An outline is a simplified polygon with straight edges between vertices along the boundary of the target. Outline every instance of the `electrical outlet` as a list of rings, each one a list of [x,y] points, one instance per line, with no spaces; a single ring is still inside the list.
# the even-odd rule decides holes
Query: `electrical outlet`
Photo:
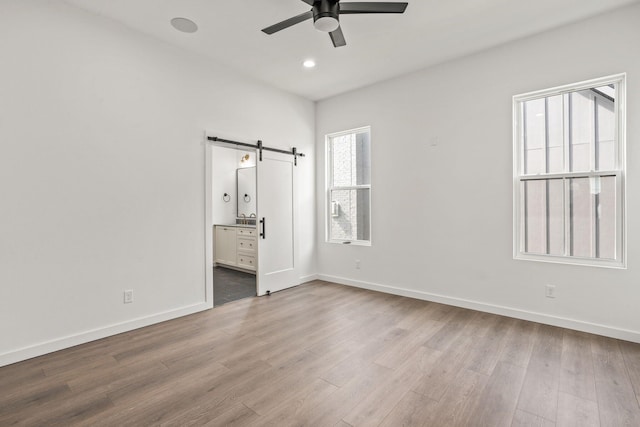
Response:
[[[125,290],[124,293],[124,303],[126,304],[130,303],[133,303],[133,290]]]
[[[359,259],[355,260],[355,267],[356,269],[360,269],[361,265],[361,263]]]
[[[556,294],[556,286],[554,285],[546,285],[545,288],[545,296],[548,298],[555,298]]]

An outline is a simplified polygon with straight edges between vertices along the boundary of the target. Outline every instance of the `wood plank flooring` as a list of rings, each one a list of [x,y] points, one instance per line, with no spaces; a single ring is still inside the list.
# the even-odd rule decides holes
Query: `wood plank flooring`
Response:
[[[449,306],[363,290],[317,281],[265,297],[244,299],[205,312],[144,328],[0,368],[0,426],[367,426],[640,426],[640,345],[597,336]]]

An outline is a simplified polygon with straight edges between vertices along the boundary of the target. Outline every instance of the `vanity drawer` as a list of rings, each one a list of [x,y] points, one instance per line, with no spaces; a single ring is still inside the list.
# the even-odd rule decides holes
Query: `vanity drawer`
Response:
[[[255,237],[257,235],[256,233],[256,229],[254,228],[245,228],[239,227],[235,230],[237,230],[237,235],[240,236],[251,236]]]
[[[257,239],[254,237],[244,237],[238,236],[237,239],[237,246],[236,244],[237,251],[242,251],[255,252],[257,248]]]
[[[255,256],[242,253],[238,253],[237,258],[237,266],[251,270],[255,270],[256,268],[256,260]]]

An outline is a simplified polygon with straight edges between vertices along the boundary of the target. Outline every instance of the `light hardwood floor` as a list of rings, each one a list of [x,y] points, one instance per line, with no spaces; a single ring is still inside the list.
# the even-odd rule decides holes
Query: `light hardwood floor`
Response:
[[[296,426],[421,426],[640,426],[640,345],[465,309],[320,282],[314,282],[267,297],[245,299],[202,313],[174,320],[0,368],[0,425],[58,426],[202,426]]]

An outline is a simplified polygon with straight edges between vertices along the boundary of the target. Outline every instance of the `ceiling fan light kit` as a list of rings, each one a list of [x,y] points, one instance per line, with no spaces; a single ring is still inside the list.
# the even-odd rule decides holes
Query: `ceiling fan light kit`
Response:
[[[301,0],[313,7],[310,11],[301,14],[263,29],[262,31],[270,35],[299,23],[313,18],[315,28],[320,31],[328,32],[335,48],[346,45],[346,42],[340,26],[339,17],[342,14],[360,14],[383,13],[404,13],[409,3],[403,2],[345,2],[341,3],[340,0]]]
[[[325,32],[332,32],[338,29],[339,25],[339,1],[331,2],[333,1],[318,1],[313,4],[312,10],[314,22],[314,26],[317,30]]]
[[[314,22],[314,27],[318,30],[324,32],[332,32],[336,30],[339,26],[339,20],[333,17],[328,16],[322,17],[317,18]]]

